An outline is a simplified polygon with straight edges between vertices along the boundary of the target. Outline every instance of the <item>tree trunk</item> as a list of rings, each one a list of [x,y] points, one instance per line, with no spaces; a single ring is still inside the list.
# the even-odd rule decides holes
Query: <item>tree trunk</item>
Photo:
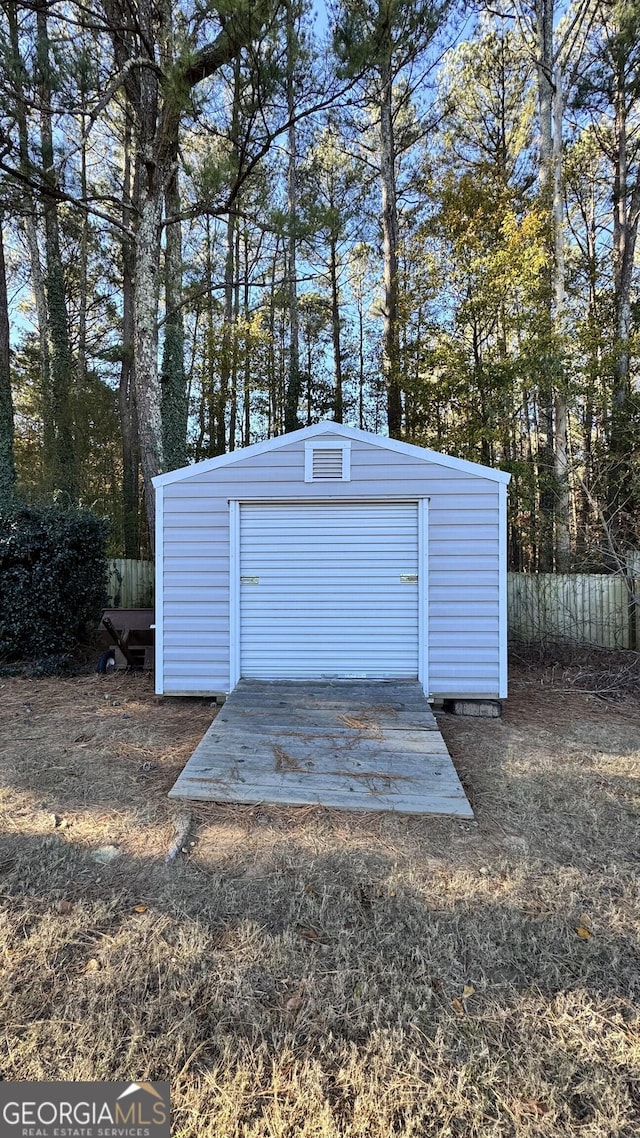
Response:
[[[576,488],[578,498],[576,531],[578,552],[583,555],[589,552],[589,536],[590,524],[593,514],[592,472],[596,394],[602,370],[601,361],[601,341],[599,335],[589,350],[582,430],[583,476]],[[592,183],[587,206],[583,210],[587,256],[589,288],[588,321],[591,328],[598,329],[598,232],[596,222],[595,190]]]
[[[358,421],[360,430],[365,428],[365,388],[366,384],[365,369],[364,309],[365,285],[365,256],[363,251],[364,247],[360,246],[351,263],[350,282],[351,290],[356,306],[358,334]]]
[[[82,391],[86,385],[87,373],[87,302],[89,293],[88,274],[88,261],[90,226],[89,214],[85,213],[81,219],[81,229],[79,259],[79,280],[77,354],[76,380],[78,390]],[[87,125],[87,89],[85,73],[82,69],[80,81],[80,129],[81,139],[80,164],[80,194],[83,201],[88,200],[87,159],[87,146],[85,134]],[[85,30],[82,28],[82,51],[88,51],[88,43]]]
[[[615,456],[624,456],[628,450],[629,440],[627,408],[630,391],[631,292],[640,208],[640,184],[636,183],[630,194],[628,186],[627,93],[625,89],[624,75],[617,72],[615,76],[614,105],[614,124],[615,166],[613,201],[613,253],[615,328],[616,336],[612,407],[611,448]]]
[[[161,392],[157,363],[160,248],[164,193],[171,180],[182,111],[189,91],[234,60],[259,32],[271,14],[266,0],[247,5],[239,5],[222,20],[222,29],[214,39],[197,48],[194,42],[182,44],[179,52],[174,50],[169,8],[148,0],[139,0],[132,20],[128,6],[120,0],[101,0],[119,68],[129,67],[124,87],[135,119],[138,178],[140,193],[136,232],[136,267],[134,293],[134,324],[135,388],[139,430],[140,452],[150,536],[154,538],[155,518],[152,478],[167,468],[162,427]],[[130,67],[134,58],[146,60],[146,66]]]
[[[301,392],[301,382],[299,348],[299,321],[297,287],[297,234],[298,212],[297,153],[296,125],[294,119],[296,108],[295,64],[297,47],[295,23],[294,0],[287,0],[286,15],[287,58],[286,73],[287,111],[289,119],[288,138],[287,193],[287,298],[289,314],[289,372],[285,395],[285,433],[300,428],[298,410]]]
[[[361,297],[358,297],[357,305],[358,315],[358,397],[359,427],[362,431],[365,427],[364,401],[365,385],[365,367],[364,344],[364,325],[363,302]]]
[[[562,174],[563,80],[560,66],[555,68],[553,104],[553,148],[552,152],[554,179],[553,212],[554,234],[553,291],[555,336],[559,342],[560,361],[564,366],[564,339],[566,328],[565,264],[564,245],[564,200]],[[557,568],[559,572],[567,572],[570,564],[571,550],[571,510],[568,460],[568,432],[567,379],[563,365],[555,390],[554,470],[557,494],[555,547]]]
[[[382,351],[382,369],[387,391],[387,416],[389,435],[393,438],[400,438],[402,431],[402,396],[399,372],[398,300],[398,225],[392,97],[393,92],[390,44],[388,54],[379,67],[380,95],[380,162],[384,271],[384,317]]]
[[[184,360],[185,337],[182,306],[183,294],[182,232],[180,220],[166,226],[165,245],[165,319],[161,382],[161,407],[164,459],[167,469],[179,469],[187,464],[187,437],[188,415],[187,385]],[[165,189],[165,208],[167,216],[176,217],[180,212],[180,199],[177,158],[177,140],[172,158],[172,170]]]
[[[338,280],[337,247],[337,240],[333,236],[330,240],[330,256],[329,269],[331,293],[331,311],[332,339],[334,363],[334,420],[339,423],[343,423],[343,381],[341,335],[341,327]]]
[[[69,504],[77,501],[78,489],[71,397],[73,381],[73,364],[69,333],[69,324],[60,243],[58,212],[55,196],[44,193],[43,198],[43,210],[45,226],[46,270],[46,290],[51,367],[51,409],[54,434],[53,475],[53,488],[64,493]],[[42,174],[43,181],[52,191],[57,188],[54,161],[53,134],[51,110],[51,82],[48,33],[46,8],[38,7],[37,12],[37,45],[41,140]]]
[[[234,333],[232,345],[230,384],[229,437],[229,452],[236,449],[238,410],[238,383],[240,291],[239,269],[240,263],[240,228],[236,223],[235,242],[235,253],[234,260],[236,268],[233,286],[233,323]]]
[[[224,307],[222,338],[219,373],[219,392],[217,401],[216,432],[216,442],[215,453],[219,455],[226,453],[227,447],[227,420],[226,416],[229,397],[233,344],[236,331],[234,325],[234,278],[236,271],[235,251],[237,246],[235,241],[237,220],[235,213],[231,210],[227,219],[225,246]]]
[[[31,280],[34,295],[39,343],[40,391],[42,409],[43,472],[48,490],[54,488],[49,484],[48,476],[53,467],[54,441],[54,431],[51,406],[51,380],[47,304],[38,238],[37,215],[32,190],[25,180],[22,202],[22,214],[29,253]],[[15,62],[15,75],[16,95],[15,112],[18,129],[19,161],[20,171],[26,179],[31,172],[28,130],[23,87],[24,64],[21,56],[16,3],[11,0],[6,7],[12,56]]]
[[[230,397],[235,342],[237,338],[234,283],[239,272],[237,253],[238,218],[235,209],[230,209],[227,220],[225,252],[224,299],[223,334],[220,364],[220,385],[217,424],[216,454],[224,454],[227,449],[227,408]],[[234,177],[239,178],[239,150],[241,72],[240,58],[236,58],[234,66],[234,90],[231,129],[231,143],[230,166]],[[229,426],[229,438],[231,435],[231,420]]]
[[[136,240],[136,260],[134,290],[134,371],[135,399],[138,417],[140,456],[151,542],[153,547],[155,528],[153,478],[165,470],[161,407],[161,391],[157,362],[158,340],[157,320],[159,296],[160,227],[161,223],[162,199],[157,187],[157,173],[149,173],[147,185],[142,189]],[[141,178],[147,178],[147,169],[141,171]]]
[[[614,168],[613,205],[613,289],[615,340],[611,381],[611,410],[609,430],[610,463],[607,493],[607,519],[609,542],[621,550],[637,540],[638,493],[634,474],[634,458],[638,451],[637,431],[631,402],[630,347],[632,328],[631,293],[640,209],[640,182],[629,175],[629,157],[633,152],[629,137],[629,118],[633,105],[627,72],[629,38],[618,22],[610,39],[612,100],[613,106],[613,157]]]
[[[243,389],[243,446],[249,446],[251,441],[251,396],[252,392],[250,322],[250,295],[249,238],[246,224],[243,230],[243,305],[244,339],[244,366]]]
[[[162,423],[162,392],[158,368],[158,313],[160,282],[161,230],[163,198],[167,178],[161,150],[158,73],[150,67],[142,67],[137,78],[136,181],[138,192],[134,294],[134,378],[141,466],[151,547],[155,544],[155,501],[152,478],[166,470]],[[141,0],[137,12],[140,37],[145,55],[155,62],[155,13],[151,0]],[[167,140],[170,146],[176,136],[172,129]]]
[[[38,236],[35,208],[31,192],[26,190],[24,200],[24,222],[29,254],[30,272],[35,304],[38,335],[40,382],[40,396],[42,408],[42,457],[44,481],[47,490],[52,490],[51,475],[54,463],[55,435],[51,402],[51,366],[49,342],[47,303]]]
[[[555,0],[536,0],[535,7],[537,50],[537,86],[539,117],[539,130],[540,138],[538,183],[541,197],[550,207],[553,182],[553,27]]]
[[[235,292],[234,283],[239,271],[237,260],[237,248],[238,218],[235,209],[230,208],[227,219],[225,244],[224,299],[223,331],[219,373],[219,390],[216,443],[216,454],[224,454],[227,450],[227,412],[230,399],[234,352],[234,345],[237,335],[235,308],[234,304]],[[234,62],[234,87],[231,129],[231,150],[229,161],[232,177],[238,178],[240,158],[239,149],[241,78],[240,57]]]
[[[205,219],[205,280],[206,284],[205,303],[205,335],[203,349],[200,409],[199,414],[199,434],[195,452],[196,461],[214,455],[216,428],[215,375],[215,350],[216,334],[214,312],[213,277],[212,242],[211,220],[208,214]]]
[[[3,216],[0,212],[0,504],[11,501],[15,492],[16,479],[13,444],[14,438],[14,428],[10,365],[10,340],[8,302],[6,279],[3,234]]]
[[[313,383],[312,372],[313,362],[312,339],[311,329],[309,329],[306,339],[307,359],[306,407],[306,426],[312,426],[313,395]]]
[[[553,34],[554,0],[535,0],[537,48],[537,78],[540,139],[538,181],[540,199],[548,220],[550,246],[549,267],[543,272],[542,299],[546,320],[542,330],[540,347],[543,358],[540,369],[539,384],[539,432],[537,462],[540,491],[539,540],[539,569],[550,572],[554,564],[555,457],[554,434],[554,404],[553,325],[552,310],[554,249],[553,242],[554,157],[553,148]]]
[[[122,470],[123,550],[125,558],[138,558],[140,553],[139,453],[135,404],[134,360],[134,293],[135,251],[131,240],[125,236],[122,243],[123,276],[122,283],[123,307],[122,350],[119,389],[119,409],[122,439]],[[135,183],[131,193],[131,132],[128,123],[125,127],[123,187],[123,222],[128,229],[131,223],[132,212],[136,209],[138,196]]]

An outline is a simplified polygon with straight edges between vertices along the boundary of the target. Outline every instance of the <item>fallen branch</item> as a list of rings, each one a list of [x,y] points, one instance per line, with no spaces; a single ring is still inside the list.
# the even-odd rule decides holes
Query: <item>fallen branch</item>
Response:
[[[174,823],[176,834],[175,838],[165,858],[165,865],[173,865],[181,852],[187,852],[187,845],[193,821],[192,814],[188,812],[178,816]]]

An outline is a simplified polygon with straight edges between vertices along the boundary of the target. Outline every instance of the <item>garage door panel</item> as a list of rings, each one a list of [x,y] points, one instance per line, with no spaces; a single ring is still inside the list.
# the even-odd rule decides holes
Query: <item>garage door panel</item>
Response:
[[[319,678],[331,676],[385,678],[416,678],[418,670],[418,504],[361,503],[296,505],[241,505],[240,577],[241,675],[256,678]]]

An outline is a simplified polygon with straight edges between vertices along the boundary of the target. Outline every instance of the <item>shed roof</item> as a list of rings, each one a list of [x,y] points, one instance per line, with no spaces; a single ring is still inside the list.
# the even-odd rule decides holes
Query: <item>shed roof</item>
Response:
[[[187,479],[299,441],[304,441],[325,435],[330,435],[363,442],[447,468],[459,470],[471,475],[505,484],[510,481],[511,475],[504,471],[440,453],[432,450],[330,421],[323,421],[317,424],[263,441],[238,450],[156,476],[152,481],[155,488]]]

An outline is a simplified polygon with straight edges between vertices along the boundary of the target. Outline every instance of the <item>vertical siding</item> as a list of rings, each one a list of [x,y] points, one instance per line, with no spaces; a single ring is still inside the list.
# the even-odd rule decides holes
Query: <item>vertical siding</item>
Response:
[[[499,616],[499,484],[491,480],[421,460],[361,441],[351,442],[351,481],[343,483],[304,483],[304,444],[303,440],[204,473],[194,469],[193,476],[164,486],[163,605],[164,644],[163,687],[165,692],[226,691],[230,688],[229,599],[229,500],[272,501],[292,499],[406,498],[429,496],[429,516],[427,626],[430,693],[435,696],[466,694],[498,696],[500,687]]]

